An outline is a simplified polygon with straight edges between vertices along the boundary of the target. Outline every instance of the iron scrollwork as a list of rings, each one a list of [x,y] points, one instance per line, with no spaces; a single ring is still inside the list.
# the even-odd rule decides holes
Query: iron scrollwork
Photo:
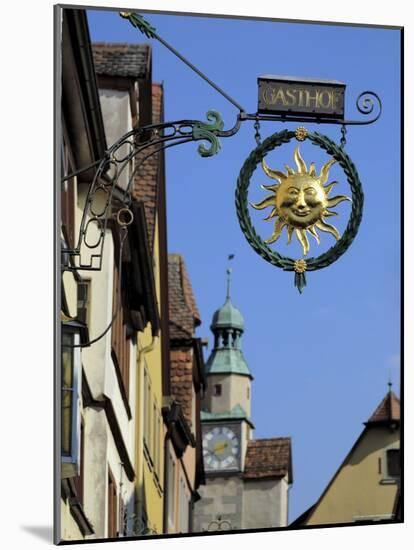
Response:
[[[359,113],[367,117],[377,110],[375,117],[367,120],[351,120],[320,118],[316,119],[308,116],[248,114],[244,108],[158,35],[155,29],[141,15],[131,12],[121,12],[120,15],[128,21],[148,38],[156,39],[167,48],[234,106],[239,109],[235,125],[228,130],[224,130],[224,123],[219,113],[215,111],[207,111],[207,122],[196,120],[183,120],[151,125],[132,130],[123,136],[107,150],[104,158],[63,178],[62,183],[96,166],[95,174],[87,192],[76,246],[72,249],[64,248],[62,256],[63,269],[72,271],[79,270],[100,271],[102,266],[102,255],[108,223],[111,218],[119,222],[118,211],[128,207],[132,201],[131,192],[134,179],[143,163],[151,157],[165,149],[193,141],[205,142],[198,145],[198,153],[203,157],[209,157],[219,152],[221,146],[219,138],[230,137],[238,132],[242,122],[247,120],[280,122],[306,122],[311,123],[338,124],[342,126],[342,135],[341,146],[345,146],[345,130],[347,125],[365,125],[373,123],[380,117],[382,110],[381,100],[376,93],[369,91],[361,93],[356,100],[356,106]]]
[[[202,142],[197,149],[201,157],[209,157],[216,154],[220,149],[220,137],[228,137],[233,135],[239,130],[241,121],[238,117],[235,125],[228,130],[224,130],[224,123],[220,114],[216,111],[210,110],[206,116],[208,123],[197,120],[184,120],[151,125],[132,130],[123,136],[108,149],[103,159],[99,163],[86,196],[76,248],[70,249],[66,248],[64,258],[71,258],[70,262],[62,262],[64,270],[76,270],[99,271],[102,266],[102,255],[105,237],[109,219],[114,218],[121,226],[119,212],[131,203],[131,193],[134,180],[144,162],[161,151],[174,146],[195,141],[208,142],[208,148]],[[68,180],[82,172],[81,170],[63,178],[62,182]],[[119,185],[122,177],[123,184]],[[117,196],[115,202],[115,189]]]

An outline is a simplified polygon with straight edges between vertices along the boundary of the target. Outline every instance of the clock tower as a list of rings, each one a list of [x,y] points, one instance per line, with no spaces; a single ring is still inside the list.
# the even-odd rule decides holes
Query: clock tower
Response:
[[[251,418],[251,383],[253,378],[242,351],[242,338],[245,326],[242,314],[233,304],[230,296],[231,270],[227,269],[227,294],[223,306],[214,313],[211,326],[214,337],[214,345],[206,364],[207,387],[202,404],[201,417],[203,445],[203,456],[206,484],[199,488],[200,499],[194,507],[194,531],[214,531],[249,528],[274,527],[287,525],[287,489],[291,479],[290,438],[275,438],[263,440],[253,440],[253,424]]]

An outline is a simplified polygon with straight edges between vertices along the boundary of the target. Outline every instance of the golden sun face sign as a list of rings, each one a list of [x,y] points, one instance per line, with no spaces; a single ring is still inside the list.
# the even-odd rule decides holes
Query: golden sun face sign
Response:
[[[316,172],[315,165],[312,161],[308,170],[297,146],[294,152],[294,159],[297,167],[296,171],[286,165],[287,174],[270,168],[263,159],[261,164],[266,175],[279,183],[272,185],[262,185],[262,188],[273,193],[258,203],[251,205],[257,209],[264,209],[268,207],[272,207],[270,214],[264,219],[268,221],[275,220],[273,234],[265,241],[268,245],[278,240],[284,228],[287,227],[288,244],[292,243],[291,238],[294,231],[302,247],[304,257],[308,254],[310,248],[307,233],[311,234],[319,245],[320,239],[317,229],[329,233],[339,240],[340,236],[338,231],[334,226],[327,223],[323,218],[337,215],[337,213],[328,209],[344,201],[352,201],[349,197],[342,195],[329,198],[330,193],[337,182],[327,183],[331,166],[337,161],[330,159],[322,168],[318,176]]]

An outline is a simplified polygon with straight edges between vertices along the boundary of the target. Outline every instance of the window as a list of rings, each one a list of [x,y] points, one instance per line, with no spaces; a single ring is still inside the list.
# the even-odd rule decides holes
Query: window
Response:
[[[400,476],[401,470],[401,462],[400,449],[397,447],[395,447],[396,443],[394,443],[384,450],[381,457],[378,462],[379,464],[378,471],[380,475],[380,484],[396,484]]]
[[[387,469],[388,477],[400,477],[400,449],[390,449],[386,451]]]
[[[80,460],[80,432],[81,428],[80,409],[81,381],[81,365],[80,348],[75,348],[71,346],[79,344],[79,334],[69,325],[62,326],[61,343],[62,348],[61,355],[61,445],[62,467],[62,478],[79,476]]]
[[[91,283],[90,279],[84,279],[77,283],[77,316],[78,320],[84,323],[89,326],[90,297],[90,293]]]
[[[215,384],[213,388],[213,395],[216,396],[221,396],[222,394],[222,385],[220,384]]]

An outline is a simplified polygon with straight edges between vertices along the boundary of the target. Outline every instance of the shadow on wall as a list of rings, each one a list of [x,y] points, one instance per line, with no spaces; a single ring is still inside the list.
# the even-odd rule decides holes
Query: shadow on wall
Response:
[[[399,440],[399,436],[397,436],[387,428],[380,428],[382,432],[379,433],[379,429],[370,431],[366,435],[365,444],[355,449],[351,457],[346,461],[350,465],[357,465],[361,462],[368,456],[379,451],[384,448],[385,442],[390,443],[394,440]]]

